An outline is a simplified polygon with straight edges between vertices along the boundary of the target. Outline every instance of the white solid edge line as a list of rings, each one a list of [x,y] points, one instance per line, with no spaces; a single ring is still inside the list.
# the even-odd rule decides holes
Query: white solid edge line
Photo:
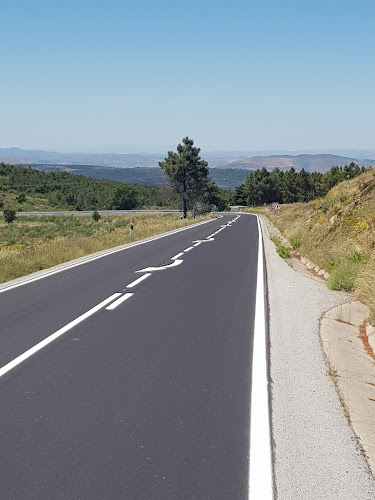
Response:
[[[145,268],[141,270],[135,271],[136,273],[140,273],[156,271],[163,270],[178,266],[179,265],[184,262],[182,261],[184,260],[179,260],[175,259],[173,263],[165,266],[155,267],[151,267]]]
[[[184,250],[184,253],[188,252],[193,249],[193,246],[189,247]]]
[[[252,371],[251,404],[250,427],[249,479],[249,497],[253,500],[273,500],[273,477],[271,443],[268,383],[266,336],[265,319],[265,306],[263,260],[263,247],[262,234],[258,216],[257,218],[259,239],[258,248],[257,278],[253,352]]]
[[[125,288],[132,288],[134,287],[141,282],[150,276],[151,276],[151,273],[148,273],[140,277],[134,281],[127,285],[126,286]]]
[[[121,295],[121,293],[115,293],[88,311],[69,323],[52,334],[17,357],[3,366],[0,370],[0,377],[4,375],[8,372],[40,350],[77,325],[95,313]]]
[[[171,260],[175,260],[182,256],[183,254],[183,252],[181,252],[179,253],[173,257],[172,256]]]
[[[201,243],[202,242],[197,242],[192,246],[195,247],[196,247],[200,245]]]
[[[60,269],[55,270],[33,278],[27,279],[18,283],[9,286],[0,290],[0,294],[10,290],[39,280],[70,269],[93,261],[121,251],[124,251],[134,247],[149,243],[156,240],[166,237],[170,236],[179,232],[194,228],[207,223],[214,221],[216,219],[211,219],[189,226],[177,229],[172,231],[165,234],[155,236],[150,238],[145,241],[136,242],[132,244],[130,244],[123,248],[118,248],[113,250],[109,249],[102,254],[92,257],[87,256],[88,258],[80,262],[64,266]]]
[[[106,306],[106,310],[112,310],[119,306],[122,303],[135,294],[131,293],[126,293],[121,297],[119,298],[114,302],[107,307]]]

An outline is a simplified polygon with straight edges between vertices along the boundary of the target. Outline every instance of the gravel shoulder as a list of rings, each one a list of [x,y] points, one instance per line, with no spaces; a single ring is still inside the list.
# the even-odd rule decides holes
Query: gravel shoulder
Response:
[[[345,416],[333,382],[330,378],[319,336],[320,319],[325,311],[351,300],[348,294],[328,290],[324,282],[315,280],[296,271],[277,255],[274,244],[270,241],[267,226],[262,219],[267,270],[270,329],[270,361],[272,400],[272,421],[274,445],[274,463],[277,498],[284,500],[321,500],[370,500],[375,498],[375,482],[358,444],[356,437]]]

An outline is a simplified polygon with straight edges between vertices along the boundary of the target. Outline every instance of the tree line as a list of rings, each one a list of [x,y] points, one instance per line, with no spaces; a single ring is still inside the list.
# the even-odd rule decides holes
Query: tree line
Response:
[[[92,178],[63,171],[51,172],[40,171],[30,167],[13,166],[8,164],[0,163],[0,209],[2,209],[2,201],[1,192],[11,191],[17,193],[16,202],[21,203],[29,196],[36,196],[47,199],[49,206],[58,209],[85,210],[124,210],[148,208],[163,208],[177,209],[182,208],[180,203],[181,199],[180,194],[174,190],[174,186],[166,185],[161,186],[123,183],[123,182]],[[200,201],[203,206],[203,212],[210,210],[214,203],[219,211],[225,209],[233,192],[220,189],[211,179],[205,176],[205,180],[196,185],[193,191],[191,181],[189,187],[189,201],[187,205],[190,210],[193,206],[191,200],[191,195],[194,190],[195,201]]]
[[[90,210],[110,209],[166,208],[181,209],[184,215],[189,211],[195,212],[199,205],[202,213],[213,210],[224,210],[231,204],[258,206],[276,201],[283,203],[306,202],[326,195],[329,190],[341,181],[353,178],[365,171],[366,167],[360,167],[352,162],[344,167],[334,166],[324,174],[317,172],[297,171],[293,168],[286,171],[277,168],[269,172],[264,168],[250,172],[244,183],[234,191],[220,189],[210,177],[207,163],[199,157],[200,149],[195,147],[193,140],[186,137],[177,148],[177,152],[169,152],[164,161],[159,164],[169,181],[169,185],[158,186],[135,184],[92,178],[63,171],[53,172],[43,172],[30,167],[21,167],[0,163],[0,210],[2,206],[1,192],[11,191],[17,193],[16,202],[21,204],[26,198],[26,194],[46,198],[50,206],[57,209]]]
[[[27,195],[40,197],[46,199],[51,207],[76,210],[115,209],[132,209],[150,207],[176,208],[178,204],[176,196],[168,186],[153,186],[134,184],[128,184],[120,182],[96,179],[82,176],[63,171],[55,172],[44,172],[28,167],[17,167],[0,162],[0,204],[1,202],[1,192],[11,191],[19,193],[16,200],[19,204]]]
[[[341,166],[334,166],[324,174],[317,172],[308,172],[303,169],[297,172],[293,167],[286,171],[280,170],[279,168],[269,171],[264,168],[251,172],[243,184],[236,188],[234,198],[235,203],[241,205],[258,206],[275,202],[286,203],[303,202],[307,202],[317,198],[325,196],[330,189],[340,182],[347,179],[351,179],[363,173],[366,169],[365,167],[360,167],[353,162],[343,167]]]

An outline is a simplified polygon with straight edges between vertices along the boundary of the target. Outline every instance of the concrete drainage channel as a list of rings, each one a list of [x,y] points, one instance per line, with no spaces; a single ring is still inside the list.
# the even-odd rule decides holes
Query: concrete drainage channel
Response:
[[[323,314],[321,321],[320,335],[323,348],[328,364],[328,372],[337,389],[338,394],[344,412],[359,441],[360,446],[367,460],[373,475],[375,471],[375,422],[374,418],[375,400],[375,328],[368,323],[369,309],[359,302],[356,301],[337,306]]]

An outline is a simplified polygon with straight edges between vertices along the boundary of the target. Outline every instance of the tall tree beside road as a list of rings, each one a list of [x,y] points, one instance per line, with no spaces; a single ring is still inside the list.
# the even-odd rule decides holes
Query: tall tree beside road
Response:
[[[200,201],[204,196],[208,188],[210,179],[209,176],[208,164],[199,157],[200,148],[193,147],[194,141],[186,136],[177,147],[177,152],[169,151],[167,156],[163,162],[159,162],[159,166],[163,169],[173,189],[181,197],[182,209],[184,218],[186,218],[188,209],[192,209],[197,201]]]

